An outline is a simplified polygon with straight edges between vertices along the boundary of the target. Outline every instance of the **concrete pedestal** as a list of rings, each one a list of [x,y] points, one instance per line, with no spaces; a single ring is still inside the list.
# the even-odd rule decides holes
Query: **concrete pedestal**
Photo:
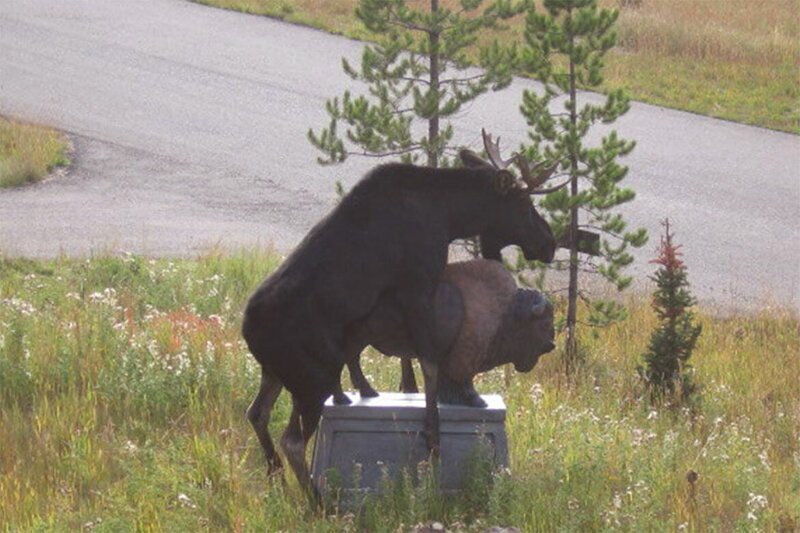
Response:
[[[383,478],[395,479],[405,468],[413,476],[417,471],[419,463],[428,459],[429,455],[422,432],[425,408],[424,395],[381,392],[379,397],[362,399],[356,394],[351,395],[352,405],[334,406],[331,399],[326,402],[314,447],[312,469],[313,483],[324,497],[333,489],[341,489],[340,497],[350,500],[356,495],[379,491]],[[487,408],[477,408],[439,404],[441,438],[439,483],[442,490],[449,492],[460,488],[470,460],[475,460],[477,454],[483,453],[499,467],[507,466],[507,442],[504,423],[506,410],[504,402],[499,395],[484,395]]]

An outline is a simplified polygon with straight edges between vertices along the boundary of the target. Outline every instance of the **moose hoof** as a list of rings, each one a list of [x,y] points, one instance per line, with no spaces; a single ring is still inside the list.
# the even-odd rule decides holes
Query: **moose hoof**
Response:
[[[267,471],[268,477],[272,478],[277,477],[283,477],[283,465],[279,457],[276,454],[273,458],[268,458],[267,463]]]
[[[433,458],[438,458],[440,453],[440,441],[438,433],[433,435],[432,432],[425,431],[426,445],[429,452]]]
[[[360,396],[363,398],[371,398],[378,397],[379,393],[372,388],[370,387],[368,388],[362,389],[360,392]]]
[[[438,443],[434,444],[429,442],[427,446],[431,457],[432,458],[437,460],[440,456],[440,446]]]
[[[488,404],[477,394],[466,398],[466,405],[471,407],[482,408],[486,408]]]
[[[350,405],[352,402],[346,394],[342,393],[337,393],[333,395],[333,401],[334,405]]]

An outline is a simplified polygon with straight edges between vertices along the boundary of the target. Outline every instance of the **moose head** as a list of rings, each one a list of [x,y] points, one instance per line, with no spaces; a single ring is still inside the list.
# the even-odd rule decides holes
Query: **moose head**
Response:
[[[536,211],[530,196],[546,194],[564,187],[568,182],[552,187],[542,188],[546,181],[553,176],[559,164],[546,165],[544,161],[532,167],[522,154],[516,153],[504,160],[500,154],[500,138],[493,142],[491,134],[482,129],[483,144],[490,161],[486,161],[472,151],[464,149],[459,153],[464,167],[490,170],[494,172],[494,182],[495,192],[506,199],[506,213],[479,235],[483,258],[501,260],[501,252],[504,247],[515,244],[520,247],[526,259],[537,260],[548,263],[553,260],[557,244],[550,227],[546,220]],[[512,164],[516,165],[520,172],[521,177],[517,178],[509,168]]]

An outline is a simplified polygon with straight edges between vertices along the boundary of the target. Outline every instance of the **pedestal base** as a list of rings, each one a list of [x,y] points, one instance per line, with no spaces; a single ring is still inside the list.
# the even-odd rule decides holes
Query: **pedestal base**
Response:
[[[313,484],[325,498],[334,490],[344,499],[351,500],[359,494],[378,492],[385,480],[395,480],[405,469],[414,479],[420,462],[428,461],[429,455],[422,432],[425,408],[424,394],[381,393],[379,397],[362,399],[356,394],[351,394],[352,405],[333,405],[330,399],[326,402],[314,447],[312,468]],[[479,408],[439,404],[441,442],[438,483],[441,489],[448,492],[460,490],[471,461],[489,460],[497,467],[507,466],[507,442],[504,423],[506,410],[503,400],[499,395],[484,395],[487,408]]]

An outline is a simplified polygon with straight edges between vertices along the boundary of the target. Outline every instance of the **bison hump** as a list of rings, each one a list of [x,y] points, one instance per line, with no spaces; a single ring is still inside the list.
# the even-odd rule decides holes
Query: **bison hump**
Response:
[[[457,338],[461,329],[465,314],[463,297],[459,289],[454,285],[446,281],[442,281],[438,286],[435,297],[434,311],[436,327],[435,330],[435,340],[437,347],[444,353],[448,352]]]
[[[449,377],[457,381],[468,379],[478,373],[490,356],[490,344],[500,326],[502,318],[513,297],[517,287],[513,277],[500,262],[489,260],[474,260],[448,265],[443,276],[444,280],[454,285],[460,292],[464,301],[464,317],[461,330],[450,352],[445,371]]]

